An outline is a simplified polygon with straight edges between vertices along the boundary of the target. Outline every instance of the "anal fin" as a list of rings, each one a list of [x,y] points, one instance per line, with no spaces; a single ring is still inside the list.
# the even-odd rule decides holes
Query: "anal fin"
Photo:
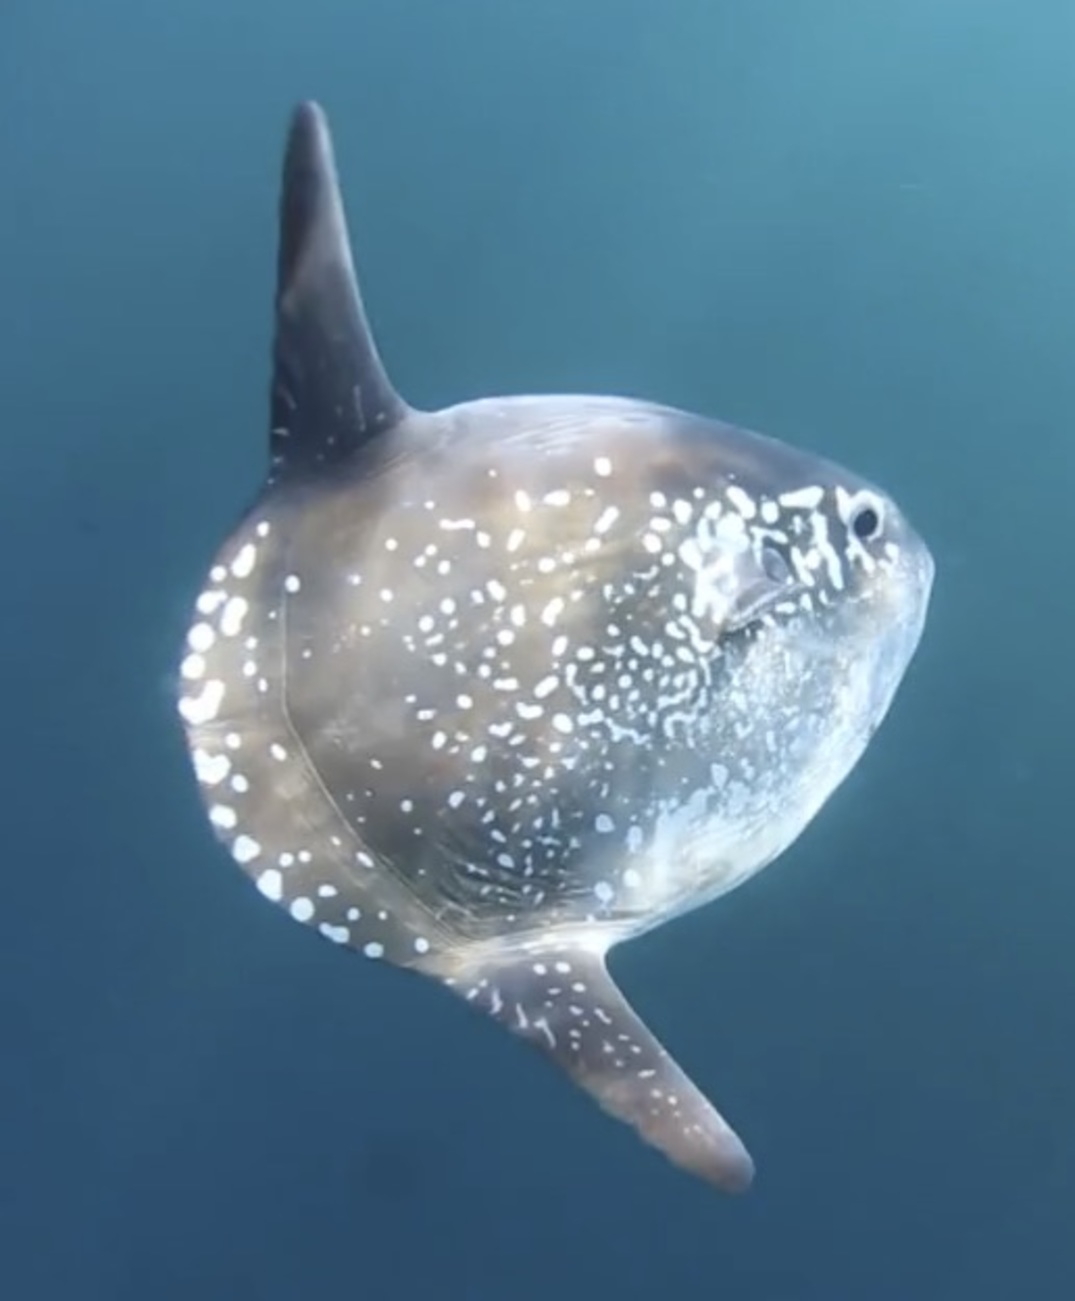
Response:
[[[500,946],[444,952],[418,966],[444,980],[461,997],[543,1051],[609,1113],[627,1124],[679,1166],[726,1191],[739,1192],[750,1186],[754,1171],[752,1159],[738,1136],[632,1009],[606,969],[604,955],[580,944],[542,942],[509,952]]]

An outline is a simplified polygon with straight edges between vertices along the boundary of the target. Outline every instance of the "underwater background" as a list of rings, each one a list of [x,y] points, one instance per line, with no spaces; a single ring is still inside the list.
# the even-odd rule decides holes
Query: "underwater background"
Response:
[[[4,690],[0,896],[0,1295],[13,1301],[369,1297],[471,1301],[734,1297],[735,1301],[1065,1301],[1075,1295],[1075,758],[1073,535],[1075,528],[1075,6],[1060,0],[269,0],[4,0],[0,10],[0,675]],[[890,490],[931,544],[939,569],[926,637],[889,718],[863,761],[786,858],[730,896],[614,954],[612,967],[641,1013],[739,1131],[759,1164],[753,1191],[726,1199],[665,1163],[520,1044],[433,986],[340,952],[262,901],[214,841],[200,807],[174,708],[173,670],[203,569],[264,475],[276,190],[287,113],[306,96],[329,111],[365,298],[390,374],[410,400],[434,406],[490,392],[580,390],[648,396],[761,429],[844,461]]]

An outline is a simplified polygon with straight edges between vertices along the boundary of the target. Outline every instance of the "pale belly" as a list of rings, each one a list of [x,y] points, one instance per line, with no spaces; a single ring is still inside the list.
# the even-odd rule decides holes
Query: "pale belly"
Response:
[[[691,799],[659,813],[651,839],[636,863],[638,885],[633,897],[640,910],[632,934],[639,934],[728,893],[768,866],[795,842],[857,762],[865,746],[859,738],[834,736],[792,789],[784,788],[766,795],[731,783],[717,811],[712,810],[712,792],[699,790]]]

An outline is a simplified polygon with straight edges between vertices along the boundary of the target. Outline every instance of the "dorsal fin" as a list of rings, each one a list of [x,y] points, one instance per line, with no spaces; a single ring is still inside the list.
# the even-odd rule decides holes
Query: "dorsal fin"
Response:
[[[356,280],[328,122],[319,105],[308,101],[296,108],[289,131],[282,174],[271,408],[270,450],[274,474],[329,465],[344,459],[382,431],[398,423],[409,411],[385,373],[364,310]]]

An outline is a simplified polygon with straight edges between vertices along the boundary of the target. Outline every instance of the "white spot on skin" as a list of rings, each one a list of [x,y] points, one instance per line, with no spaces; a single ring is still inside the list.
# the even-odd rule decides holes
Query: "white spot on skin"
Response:
[[[275,742],[270,745],[270,753],[273,759],[279,762],[283,762],[287,757],[287,752],[283,746]]]
[[[824,495],[823,489],[819,486],[810,486],[780,494],[778,499],[780,506],[790,510],[802,509],[807,510],[814,510],[820,505]]]
[[[191,627],[187,636],[187,643],[191,650],[203,654],[209,651],[215,643],[216,637],[214,630],[208,623],[200,622]]]
[[[600,477],[607,477],[611,475],[612,471],[612,464],[608,457],[601,456],[596,458],[593,463],[594,473]]]
[[[829,582],[837,591],[842,591],[845,585],[843,571],[839,555],[829,538],[827,518],[820,512],[813,512],[810,517],[813,543],[824,560],[827,570]]]
[[[227,601],[221,615],[219,625],[222,635],[229,637],[237,636],[241,630],[242,622],[248,611],[249,607],[247,601],[241,597],[233,597]]]
[[[614,829],[614,821],[609,815],[601,813],[595,819],[595,829],[600,833],[604,834],[611,833]]]
[[[198,613],[208,616],[212,615],[226,599],[226,593],[221,590],[208,590],[201,593],[197,599],[196,606]]]
[[[429,953],[430,945],[428,939],[420,936],[415,938],[414,943],[414,948],[417,953],[422,954]]]
[[[283,877],[279,870],[272,868],[261,873],[256,880],[257,887],[264,896],[274,902],[279,902],[282,896]]]
[[[595,535],[602,535],[608,531],[615,523],[619,516],[620,512],[618,508],[614,506],[608,506],[601,514],[594,525],[593,531]]]
[[[549,627],[553,626],[564,608],[564,600],[560,597],[555,597],[547,603],[541,613],[541,619],[544,624]]]
[[[251,543],[246,543],[237,554],[231,565],[231,573],[235,578],[244,579],[250,576],[254,569],[256,558],[256,547]]]
[[[199,680],[204,674],[206,667],[206,661],[200,654],[192,653],[185,657],[181,664],[180,673],[185,680],[192,681]]]
[[[594,887],[594,893],[599,902],[606,905],[612,902],[615,893],[611,885],[607,882],[603,881],[598,881]]]
[[[377,942],[369,942],[364,946],[363,951],[364,956],[371,959],[378,959],[383,957],[384,953],[384,949],[383,945]]]
[[[226,805],[213,805],[209,813],[209,819],[215,827],[225,830],[233,829],[237,824],[237,816],[234,809]]]
[[[726,491],[726,495],[729,502],[745,520],[752,520],[757,512],[756,502],[740,485],[731,484]]]
[[[240,865],[244,865],[256,859],[261,853],[261,845],[249,835],[238,835],[232,846],[232,855]]]
[[[350,938],[350,929],[344,926],[335,926],[328,923],[321,923],[318,928],[321,935],[333,942],[339,944],[346,944]]]
[[[303,923],[308,922],[313,918],[315,911],[314,903],[308,897],[300,896],[292,901],[290,908],[290,914],[295,920]]]
[[[290,574],[285,578],[284,585],[286,591],[292,594],[297,593],[301,587],[301,582],[298,576],[294,574]]]
[[[196,776],[199,782],[206,785],[217,785],[227,777],[231,769],[231,762],[226,755],[211,755],[205,750],[195,749],[192,756]]]

